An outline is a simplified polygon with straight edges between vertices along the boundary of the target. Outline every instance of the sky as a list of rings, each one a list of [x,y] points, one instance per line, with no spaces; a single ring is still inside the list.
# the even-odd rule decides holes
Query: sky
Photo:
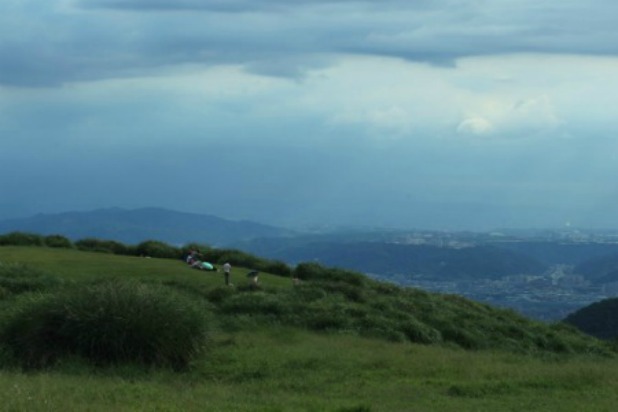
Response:
[[[451,230],[493,230],[499,228],[618,228],[618,3],[613,0],[380,0],[3,0],[0,4],[0,219],[112,207],[133,208],[156,207],[297,228],[362,227]]]

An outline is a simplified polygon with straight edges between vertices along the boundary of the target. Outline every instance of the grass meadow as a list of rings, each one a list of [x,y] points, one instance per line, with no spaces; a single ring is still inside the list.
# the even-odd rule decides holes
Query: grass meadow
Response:
[[[617,357],[579,354],[524,354],[494,350],[466,350],[449,344],[427,345],[358,336],[350,333],[313,331],[278,323],[276,319],[266,323],[250,314],[215,315],[205,350],[190,361],[190,366],[179,371],[170,368],[128,364],[94,365],[80,358],[64,358],[52,366],[31,370],[0,361],[0,411],[355,411],[613,411],[618,401],[618,361]],[[129,277],[146,282],[172,283],[200,296],[223,286],[223,274],[193,270],[180,261],[122,256],[65,249],[0,246],[0,263],[25,263],[71,284],[92,282],[105,278]],[[293,288],[291,279],[263,274],[260,281],[269,288]],[[241,287],[250,268],[233,268],[232,282]],[[0,302],[3,312],[9,311],[17,299],[7,294]]]

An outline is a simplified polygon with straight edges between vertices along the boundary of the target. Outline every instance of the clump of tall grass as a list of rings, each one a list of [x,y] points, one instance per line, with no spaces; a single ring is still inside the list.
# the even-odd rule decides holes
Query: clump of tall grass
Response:
[[[173,291],[161,285],[150,285],[124,281],[108,281],[102,283],[70,288],[60,293],[31,295],[17,301],[12,312],[5,320],[0,331],[0,339],[16,363],[27,368],[39,368],[49,366],[66,357],[81,357],[97,365],[127,363],[169,367],[180,369],[187,367],[195,355],[201,352],[207,342],[209,327],[208,315],[199,301]]]
[[[6,263],[0,262],[0,290],[5,292],[0,293],[0,298],[14,294],[18,294],[26,292],[41,291],[52,288],[62,283],[58,278],[25,264],[19,263]]]

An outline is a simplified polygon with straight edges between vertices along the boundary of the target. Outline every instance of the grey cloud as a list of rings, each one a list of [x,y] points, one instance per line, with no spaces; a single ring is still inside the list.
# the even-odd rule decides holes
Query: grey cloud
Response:
[[[408,2],[393,0],[378,3],[358,0],[249,1],[245,0],[117,0],[113,1],[81,0],[68,12],[47,5],[34,14],[26,7],[21,10],[10,8],[0,15],[0,24],[10,23],[15,16],[29,24],[13,25],[14,34],[0,38],[0,84],[27,86],[52,86],[73,81],[125,76],[176,64],[239,64],[256,73],[296,78],[302,77],[304,71],[324,65],[324,55],[338,53],[389,56],[451,67],[460,57],[525,52],[584,54],[618,54],[618,31],[612,18],[618,11],[618,4],[604,0],[588,1],[585,6],[571,2],[535,1],[468,2],[459,0]]]

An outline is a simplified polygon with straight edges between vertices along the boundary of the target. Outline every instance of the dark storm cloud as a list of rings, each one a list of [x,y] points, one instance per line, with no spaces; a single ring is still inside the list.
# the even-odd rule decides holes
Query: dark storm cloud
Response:
[[[0,84],[24,86],[51,86],[73,81],[120,77],[180,64],[239,64],[256,73],[298,78],[308,69],[326,64],[325,55],[341,53],[387,56],[451,67],[458,58],[523,52],[615,55],[618,51],[618,34],[613,17],[618,14],[618,4],[605,0],[585,2],[523,1],[502,1],[498,2],[447,0],[408,2],[397,0],[377,2],[353,0],[254,1],[232,0],[117,0],[113,1],[83,0],[62,7],[57,3],[10,3],[0,7],[0,20],[7,35],[0,37]]]

